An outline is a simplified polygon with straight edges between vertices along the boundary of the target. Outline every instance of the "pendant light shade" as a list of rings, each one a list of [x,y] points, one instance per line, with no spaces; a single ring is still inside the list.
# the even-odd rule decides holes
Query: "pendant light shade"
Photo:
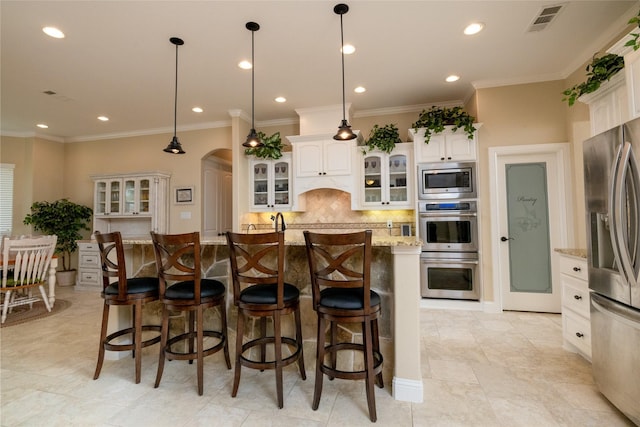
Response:
[[[168,153],[175,154],[184,154],[185,152],[182,147],[178,139],[176,134],[177,126],[177,97],[178,75],[178,46],[184,45],[184,41],[182,39],[175,37],[170,38],[170,42],[176,46],[175,77],[174,107],[174,134],[172,139],[168,146],[163,150]]]
[[[343,45],[344,47],[343,24],[343,15],[347,13],[349,9],[348,5],[344,4],[337,4],[334,8],[334,13],[340,15],[341,41],[342,74],[342,97],[343,117],[337,133],[333,138],[336,140],[348,140],[355,139],[356,137],[346,119],[345,83],[344,70],[344,52]]]
[[[252,119],[252,123],[250,132],[247,137],[246,141],[242,144],[244,147],[251,148],[256,148],[261,147],[264,145],[260,139],[256,131],[254,122],[255,118],[254,113],[254,100],[255,96],[254,85],[255,64],[254,59],[254,37],[255,31],[259,31],[260,25],[254,22],[247,22],[245,26],[247,29],[251,31],[252,49],[251,57],[252,87],[252,107],[251,105],[252,110],[251,115]]]

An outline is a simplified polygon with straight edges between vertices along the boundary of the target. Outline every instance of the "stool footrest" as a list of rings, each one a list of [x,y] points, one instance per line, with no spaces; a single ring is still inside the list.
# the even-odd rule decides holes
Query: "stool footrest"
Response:
[[[164,350],[167,359],[174,360],[193,360],[197,359],[197,352],[175,352],[171,350],[171,346],[181,341],[185,341],[191,339],[195,341],[197,337],[197,333],[195,332],[188,332],[175,336],[168,340]],[[226,338],[222,332],[216,331],[203,331],[203,337],[214,337],[220,340],[217,344],[202,350],[203,357],[204,357],[217,352],[223,349],[226,341]]]
[[[243,344],[242,349],[243,354],[240,357],[240,363],[244,366],[255,369],[276,369],[276,361],[272,360],[263,362],[250,359],[244,356],[244,352],[252,348],[260,345],[273,344],[275,343],[275,337],[271,336],[254,339]],[[281,343],[289,346],[295,349],[292,354],[282,358],[281,366],[286,366],[295,362],[298,360],[301,353],[301,348],[298,344],[295,339],[288,337],[281,337]]]
[[[366,370],[354,371],[345,371],[331,367],[323,362],[320,366],[320,370],[325,374],[331,378],[352,379],[365,379],[367,375]],[[330,355],[339,351],[356,351],[365,352],[364,344],[350,343],[337,343],[339,344],[325,346],[325,357]],[[379,351],[373,349],[373,354],[374,362],[373,367],[374,375],[378,374],[382,371],[383,357]]]
[[[107,336],[103,344],[105,350],[114,351],[129,351],[135,349],[135,343],[121,344],[115,344],[110,341],[125,335],[132,334],[136,331],[134,327],[130,327],[112,333]],[[142,341],[141,346],[143,348],[160,342],[161,336],[159,335]],[[160,332],[161,328],[160,326],[152,325],[142,325],[142,331],[155,331]]]

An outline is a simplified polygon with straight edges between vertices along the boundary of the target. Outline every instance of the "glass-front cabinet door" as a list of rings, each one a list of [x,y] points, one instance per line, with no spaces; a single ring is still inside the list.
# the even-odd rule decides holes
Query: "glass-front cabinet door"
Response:
[[[122,180],[118,179],[114,179],[112,180],[100,180],[95,182],[95,188],[94,215],[116,215],[121,213],[121,192]]]
[[[409,188],[408,172],[411,168],[411,160],[412,144],[406,143],[404,144],[397,144],[395,149],[390,153],[373,151],[364,155],[361,168],[363,180],[360,206],[364,209],[394,209],[411,208],[410,197],[411,192]]]
[[[291,155],[287,153],[277,160],[263,159],[255,159],[251,161],[250,170],[251,191],[250,195],[251,199],[251,211],[283,210],[291,208]]]
[[[150,206],[151,180],[148,178],[128,178],[124,180],[124,201],[123,210],[124,214],[131,214],[135,215],[140,214],[150,214]]]

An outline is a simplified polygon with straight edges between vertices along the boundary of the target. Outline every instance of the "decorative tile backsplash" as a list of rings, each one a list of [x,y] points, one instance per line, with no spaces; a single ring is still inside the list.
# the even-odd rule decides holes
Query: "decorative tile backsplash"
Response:
[[[322,230],[344,230],[345,232],[372,229],[374,235],[389,235],[386,222],[390,219],[393,223],[390,235],[401,236],[400,224],[412,224],[412,234],[416,234],[413,226],[415,219],[413,210],[381,210],[355,211],[351,209],[351,194],[346,192],[332,189],[319,189],[306,192],[306,212],[283,212],[288,230],[297,230],[312,229],[317,231]],[[249,224],[253,224],[260,230],[273,228],[273,223],[270,218],[275,212],[255,213],[245,214],[241,220],[242,230],[246,230]]]

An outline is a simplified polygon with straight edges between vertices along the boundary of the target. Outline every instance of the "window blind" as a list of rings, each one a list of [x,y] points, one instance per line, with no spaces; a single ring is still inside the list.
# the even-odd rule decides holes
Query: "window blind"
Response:
[[[15,164],[0,163],[0,236],[11,235],[12,231],[13,201],[13,190],[14,172]]]

